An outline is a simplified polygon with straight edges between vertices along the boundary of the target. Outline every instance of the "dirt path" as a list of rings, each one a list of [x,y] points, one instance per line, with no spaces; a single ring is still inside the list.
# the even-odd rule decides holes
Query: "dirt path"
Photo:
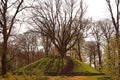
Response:
[[[56,80],[60,78],[61,77],[53,77],[52,80]]]
[[[96,78],[100,76],[72,76],[74,77],[68,76],[70,77],[66,76],[54,76],[49,78],[51,79],[49,80],[96,80],[98,79]]]

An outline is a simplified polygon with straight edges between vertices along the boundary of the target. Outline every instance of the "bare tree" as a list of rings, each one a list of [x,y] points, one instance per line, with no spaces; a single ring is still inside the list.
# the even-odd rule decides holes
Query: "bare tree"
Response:
[[[48,56],[50,52],[51,46],[52,48],[51,40],[46,36],[41,36],[42,38],[42,44],[45,52],[45,56]]]
[[[110,62],[112,61],[110,61],[113,53],[111,53],[111,49],[110,44],[111,41],[110,41],[112,38],[114,34],[114,30],[113,25],[109,19],[106,19],[102,21],[98,21],[98,27],[99,25],[98,29],[99,27],[99,31],[101,31],[102,35],[101,37],[103,41],[104,45],[104,49],[106,50],[107,50],[106,55],[108,62],[107,60],[108,65],[107,63],[108,68],[106,68],[110,70],[111,63]],[[103,57],[105,58],[104,55]],[[106,47],[106,45],[107,45],[107,46]],[[105,49],[105,48],[106,48],[107,49]]]
[[[7,71],[6,66],[6,60],[7,46],[7,42],[10,36],[12,29],[13,29],[17,14],[22,10],[21,5],[22,7],[23,0],[13,0],[15,1],[11,0],[0,0],[0,32],[2,33],[3,39],[3,46],[2,57],[2,61],[1,59],[2,63],[1,61],[2,65],[2,73],[3,75],[6,74]],[[10,14],[10,10],[13,10],[14,8],[14,12],[11,13],[13,14]]]
[[[99,29],[99,25],[98,22],[94,22],[96,23],[93,23],[92,33],[96,42],[97,50],[98,57],[99,61],[99,72],[101,70],[102,66],[102,55],[100,47],[101,45],[101,41],[100,43],[101,39],[102,33]]]
[[[114,26],[115,30],[115,34],[118,51],[117,49],[118,54],[117,52],[119,58],[118,63],[118,73],[120,78],[120,44],[119,39],[120,33],[119,35],[120,30],[119,27],[120,29],[119,25],[120,26],[119,22],[120,18],[120,0],[113,0],[115,1],[116,15],[114,15],[113,8],[112,7],[111,0],[106,0],[111,17],[112,21],[112,22]]]
[[[103,40],[105,40],[107,44],[107,49],[109,54],[108,55],[108,59],[110,59],[110,47],[109,43],[110,45],[110,40],[113,36],[114,34],[114,30],[113,25],[110,20],[106,19],[102,21],[98,21],[99,29],[100,30],[101,30],[103,34],[102,38],[103,36]]]
[[[38,49],[37,35],[36,34],[29,31],[28,31],[23,34],[19,35],[18,39],[17,37],[16,45],[18,45],[18,46],[23,53],[26,54],[27,64],[29,64],[29,63],[34,61],[35,54],[38,50]]]
[[[37,2],[40,4],[34,7],[35,12],[33,12],[33,18],[32,18],[34,22],[37,26],[37,30],[39,30],[39,32],[43,35],[48,37],[52,42],[61,56],[64,57],[66,52],[72,48],[75,44],[78,38],[79,33],[81,29],[80,26],[81,21],[83,17],[85,10],[82,5],[83,1],[82,0],[78,1],[74,0],[64,0],[66,1],[58,0],[48,0],[50,1],[46,1],[42,3],[42,6],[40,1]]]
[[[89,63],[91,67],[93,65],[96,70],[97,68],[97,59],[98,55],[97,57],[97,51],[96,42],[94,41],[87,41],[85,45],[85,51],[87,52],[84,52],[88,54],[86,54],[89,59]]]
[[[83,41],[83,39],[87,37],[88,36],[87,32],[90,28],[89,23],[90,25],[89,21],[90,22],[89,20],[81,20],[80,27],[81,28],[79,33],[78,38],[76,43],[77,47],[77,53],[80,61],[82,61],[82,55],[81,50],[82,46],[81,45]]]

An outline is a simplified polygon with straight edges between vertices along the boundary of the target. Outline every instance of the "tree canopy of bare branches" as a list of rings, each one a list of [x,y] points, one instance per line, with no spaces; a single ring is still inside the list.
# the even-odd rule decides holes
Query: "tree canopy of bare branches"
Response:
[[[83,6],[83,0],[63,0],[65,1],[61,0],[48,0],[41,2],[38,0],[38,5],[34,6],[34,10],[32,19],[37,26],[36,28],[35,26],[36,31],[38,31],[43,35],[49,38],[52,42],[61,56],[64,57],[66,52],[72,47],[74,46],[78,38],[78,37],[80,30],[85,29],[83,28],[85,27],[81,26],[84,14],[85,14],[86,9],[87,8]]]

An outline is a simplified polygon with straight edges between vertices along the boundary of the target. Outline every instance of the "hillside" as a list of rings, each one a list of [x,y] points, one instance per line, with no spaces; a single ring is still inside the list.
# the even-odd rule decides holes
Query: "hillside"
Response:
[[[30,75],[39,75],[37,74],[42,75],[96,75],[101,74],[93,68],[88,65],[84,63],[79,61],[79,60],[68,57],[67,57],[63,59],[59,57],[45,57],[47,58],[43,58],[35,62],[21,68],[17,71],[17,73],[22,74],[22,73]]]

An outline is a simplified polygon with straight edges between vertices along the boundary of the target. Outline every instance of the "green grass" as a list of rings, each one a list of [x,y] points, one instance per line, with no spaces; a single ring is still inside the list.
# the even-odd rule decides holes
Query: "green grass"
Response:
[[[56,73],[60,71],[62,67],[62,62],[61,64],[62,60],[60,57],[45,57],[47,58],[43,58],[35,62],[23,67],[16,71],[16,72],[21,74],[22,72],[22,74],[35,75],[42,75],[40,76],[46,75],[43,73],[49,72],[54,74],[52,75],[56,75]],[[99,74],[99,72],[93,68],[88,65],[84,63],[79,61],[79,60],[71,58],[74,64],[74,66],[73,71],[69,74],[72,75],[70,74],[75,75],[86,75],[96,73],[94,74]],[[66,60],[65,59],[63,61],[64,63],[63,68],[66,64]]]
[[[1,76],[0,75],[0,80],[99,80],[97,79],[101,76],[71,76],[73,77],[69,76],[46,76],[32,75],[33,76],[25,75],[12,75],[11,73],[7,73],[4,78]],[[101,80],[103,80],[102,78]],[[106,79],[105,78],[105,80],[106,80]]]
[[[0,76],[0,80],[50,80],[50,78],[46,76],[32,75],[31,76],[27,75],[14,75],[11,73],[6,73],[8,74],[4,75],[4,77]]]
[[[73,58],[74,66],[73,72],[74,72],[78,73],[76,72],[80,73],[78,72],[83,73],[99,73],[97,74],[101,73],[99,72],[92,67],[89,66],[89,65],[79,61],[80,60],[74,59]]]
[[[35,62],[23,67],[18,70],[18,72],[31,75],[35,75],[40,74],[38,75],[43,75],[45,73],[43,73],[45,69],[49,63],[52,59],[48,58],[44,58],[42,59],[41,59]]]

